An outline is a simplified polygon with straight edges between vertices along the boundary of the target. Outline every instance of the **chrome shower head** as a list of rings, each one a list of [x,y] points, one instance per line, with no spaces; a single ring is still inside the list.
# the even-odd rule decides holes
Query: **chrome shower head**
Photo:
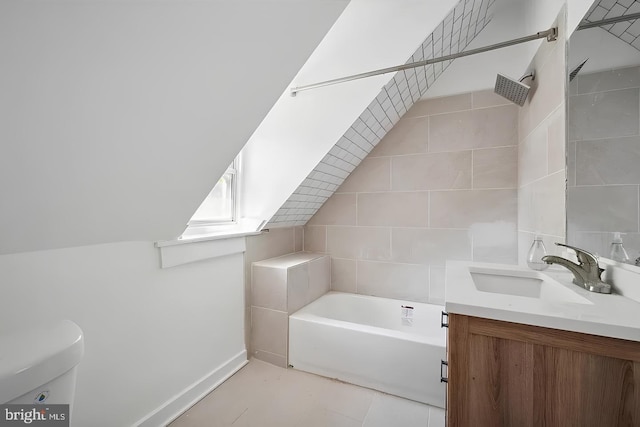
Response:
[[[494,91],[499,95],[511,101],[520,106],[523,106],[531,88],[527,85],[520,82],[528,77],[534,77],[532,73],[523,77],[518,81],[500,74],[497,75]]]

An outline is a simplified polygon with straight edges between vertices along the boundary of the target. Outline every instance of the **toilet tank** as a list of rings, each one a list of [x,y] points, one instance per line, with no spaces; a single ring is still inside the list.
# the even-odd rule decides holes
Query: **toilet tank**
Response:
[[[17,330],[5,335],[0,335],[0,403],[21,404],[46,403],[51,404],[67,404],[72,405],[75,391],[76,368],[83,355],[84,347],[82,330],[74,323],[68,320],[62,320],[21,330]]]

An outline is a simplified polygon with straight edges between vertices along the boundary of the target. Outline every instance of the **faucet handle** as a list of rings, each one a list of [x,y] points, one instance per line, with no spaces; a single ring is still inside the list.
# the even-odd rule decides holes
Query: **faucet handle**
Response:
[[[557,242],[555,244],[558,246],[566,247],[575,251],[579,262],[582,264],[588,264],[592,266],[598,266],[598,257],[595,255],[583,249]]]

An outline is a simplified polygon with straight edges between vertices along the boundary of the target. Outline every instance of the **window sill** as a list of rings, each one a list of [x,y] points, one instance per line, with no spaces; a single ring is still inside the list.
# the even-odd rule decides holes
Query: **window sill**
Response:
[[[212,234],[195,236],[187,238],[165,241],[156,242],[156,246],[159,248],[161,256],[161,268],[169,268],[193,262],[236,254],[245,252],[246,246],[244,237],[247,236],[260,234],[260,232],[252,231],[242,231],[235,230]]]

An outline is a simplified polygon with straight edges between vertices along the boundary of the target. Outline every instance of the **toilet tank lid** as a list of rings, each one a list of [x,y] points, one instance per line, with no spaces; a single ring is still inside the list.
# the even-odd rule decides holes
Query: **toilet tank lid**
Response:
[[[14,399],[54,379],[70,370],[80,362],[84,352],[83,333],[79,326],[68,320],[61,320],[14,331],[0,336],[0,404]]]

